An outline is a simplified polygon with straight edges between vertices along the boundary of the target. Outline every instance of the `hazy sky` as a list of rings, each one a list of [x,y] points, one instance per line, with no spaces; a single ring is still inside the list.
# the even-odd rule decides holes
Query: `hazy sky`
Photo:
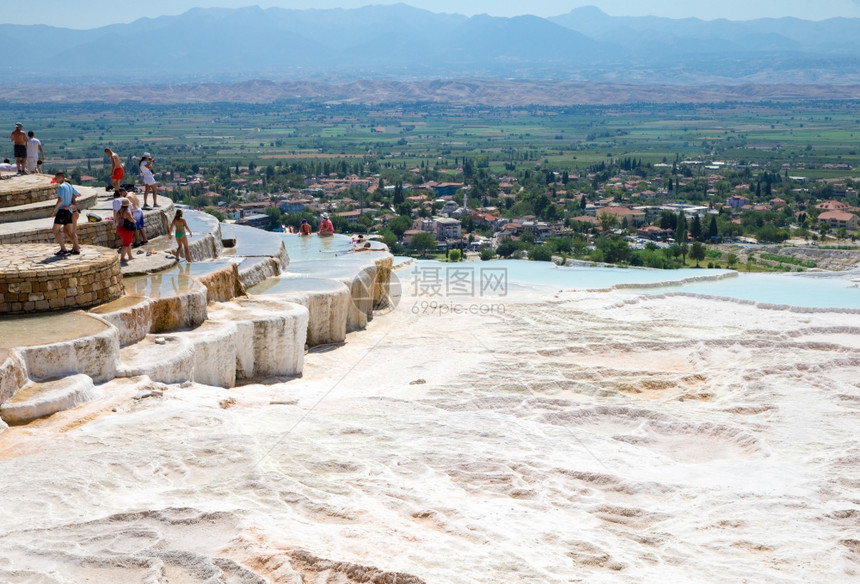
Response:
[[[485,13],[496,16],[509,16],[532,14],[545,17],[565,14],[575,7],[592,5],[600,7],[606,14],[634,16],[653,15],[674,18],[696,17],[708,20],[723,18],[734,20],[747,20],[755,18],[791,16],[811,20],[820,20],[833,17],[860,17],[860,0],[405,0],[405,4],[435,12],[456,13],[468,16]],[[180,14],[193,7],[239,7],[252,5],[298,9],[354,8],[374,4],[394,4],[399,2],[388,0],[148,0],[137,1],[116,0],[6,0],[0,13],[0,23],[25,24],[44,24],[74,28],[94,28],[108,24],[132,22],[138,18]]]

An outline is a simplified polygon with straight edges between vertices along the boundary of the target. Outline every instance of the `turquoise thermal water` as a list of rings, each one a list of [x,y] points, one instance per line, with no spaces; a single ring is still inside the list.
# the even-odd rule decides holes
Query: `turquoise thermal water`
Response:
[[[640,291],[646,293],[663,293],[678,292],[732,298],[763,303],[804,307],[860,309],[860,284],[847,278],[819,278],[795,274],[741,274],[737,277],[716,281],[696,282],[680,285],[675,285]]]
[[[746,274],[723,270],[686,269],[682,270],[656,270],[603,267],[560,267],[547,262],[534,262],[515,260],[502,260],[490,262],[467,262],[452,264],[429,261],[419,261],[398,273],[402,284],[414,288],[428,286],[428,282],[443,287],[455,287],[456,283],[474,283],[475,296],[503,296],[505,291],[533,288],[546,290],[606,290],[620,287],[632,294],[660,294],[678,292],[731,298],[764,303],[804,307],[860,309],[860,289],[849,273],[839,277],[824,277],[814,274]],[[495,293],[480,284],[490,282],[495,277]],[[502,277],[507,286],[498,287]]]
[[[794,274],[747,274],[724,270],[702,269],[661,270],[603,267],[562,267],[546,262],[503,260],[488,262],[463,262],[453,264],[422,260],[396,273],[402,287],[413,289],[435,283],[443,287],[456,281],[473,278],[475,295],[499,296],[486,288],[481,289],[481,278],[495,279],[504,278],[509,290],[526,290],[530,288],[553,288],[557,290],[602,290],[625,287],[632,294],[658,294],[678,292],[731,298],[763,303],[803,307],[860,309],[860,290],[849,274],[826,277],[814,273]],[[336,235],[332,238],[306,237],[288,234],[283,236],[291,261],[288,271],[333,277],[342,273],[335,265],[364,260],[364,253],[348,253],[352,243],[348,236]]]

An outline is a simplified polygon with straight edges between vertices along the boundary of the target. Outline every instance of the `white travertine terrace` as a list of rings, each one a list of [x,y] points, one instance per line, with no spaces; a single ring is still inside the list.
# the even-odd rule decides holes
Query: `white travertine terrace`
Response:
[[[860,314],[852,300],[833,308],[806,308],[679,293],[635,293],[611,285],[590,290],[535,285],[483,300],[488,311],[452,311],[464,299],[409,292],[398,306],[335,348],[323,344],[304,355],[302,339],[334,330],[327,320],[338,314],[344,331],[354,298],[364,298],[366,266],[374,263],[373,302],[385,296],[387,258],[356,255],[330,262],[298,262],[259,293],[205,304],[204,321],[155,334],[144,305],[191,293],[198,299],[206,281],[221,294],[231,288],[215,262],[176,276],[177,289],[165,274],[148,282],[146,300],[122,300],[99,310],[3,319],[0,328],[0,393],[15,427],[0,421],[0,581],[16,584],[35,582],[273,582],[437,584],[676,582],[856,583],[860,574],[858,413],[860,405]],[[79,341],[74,353],[85,357],[97,343],[87,340],[124,325],[135,330],[116,335],[104,357],[117,356],[117,375],[136,375],[93,384],[91,374],[65,372],[70,367],[100,368],[96,362],[59,360],[55,378],[30,382],[30,361]],[[281,260],[263,261],[268,245],[261,241],[235,255],[240,281],[264,263],[281,271]],[[299,370],[302,378],[274,384],[266,377]],[[325,291],[338,290],[336,307],[326,307]],[[46,375],[52,361],[38,359]]]
[[[4,402],[0,407],[0,414],[5,422],[11,425],[24,424],[39,418],[53,414],[59,411],[68,410],[98,397],[100,393],[93,384],[92,378],[83,374],[75,374],[63,378],[39,382],[29,381],[19,390],[13,398]]]
[[[221,225],[212,217],[203,213],[185,212],[195,234],[190,243],[194,263],[174,268],[167,253],[148,255],[122,271],[129,275],[121,282],[126,295],[83,312],[17,317],[0,323],[0,418],[17,425],[73,407],[99,395],[98,386],[116,378],[146,378],[159,383],[193,382],[226,388],[260,379],[293,377],[302,374],[306,346],[343,342],[347,331],[363,329],[388,282],[379,281],[390,274],[391,256],[338,266],[331,275],[296,279],[288,294],[247,295],[246,289],[281,277],[290,260],[281,237],[243,226],[229,226],[230,248],[221,245]],[[25,241],[46,241],[51,224],[43,220],[27,220]],[[164,232],[167,214],[155,212],[146,220],[154,224],[152,237]],[[109,246],[109,226],[104,222],[85,226]],[[87,192],[87,204],[105,216],[110,204]],[[0,237],[15,241],[15,226],[7,223],[0,230]],[[19,202],[14,192],[6,196],[10,204]],[[16,217],[11,207],[5,217]]]
[[[275,298],[299,304],[308,310],[309,318],[307,329],[307,342],[309,346],[342,342],[346,337],[348,318],[351,311],[352,298],[349,290],[343,283],[334,280],[284,275],[279,278],[273,278],[249,290],[259,298]]]

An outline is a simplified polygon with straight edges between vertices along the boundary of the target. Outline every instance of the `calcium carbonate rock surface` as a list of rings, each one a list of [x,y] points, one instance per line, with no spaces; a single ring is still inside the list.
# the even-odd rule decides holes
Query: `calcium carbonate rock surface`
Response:
[[[280,376],[292,376],[302,373],[304,351],[309,323],[309,312],[307,308],[297,303],[275,298],[237,298],[233,302],[213,305],[209,315],[212,322],[230,322],[237,328],[233,342],[236,353],[236,374],[238,379],[246,380]]]
[[[87,318],[95,322],[99,330],[81,337],[38,345],[21,347],[17,350],[25,364],[31,379],[44,379],[79,373],[88,374],[96,383],[103,383],[114,378],[118,363],[119,349],[119,337],[117,328],[84,313],[80,313],[80,318]]]
[[[14,350],[8,349],[0,349],[0,405],[12,397],[27,381],[27,373],[25,364],[18,354]]]
[[[309,314],[307,326],[307,344],[312,347],[321,344],[342,342],[346,336],[348,317],[350,312],[351,298],[348,288],[340,282],[334,280],[285,274],[279,278],[273,278],[249,290],[252,298],[263,299],[279,299],[296,303],[305,307]]]
[[[193,347],[188,340],[176,334],[166,334],[162,335],[149,335],[141,341],[122,349],[121,354],[121,364],[117,370],[117,377],[133,377],[145,375],[156,381],[164,383],[179,383],[192,380],[194,361]]]
[[[0,405],[0,418],[9,425],[25,424],[39,418],[51,415],[57,412],[71,409],[79,405],[97,398],[100,394],[93,385],[93,381],[88,375],[77,374],[55,379],[38,382],[30,381],[11,399]]]
[[[115,301],[90,310],[90,313],[97,315],[104,320],[115,326],[118,332],[120,345],[125,346],[135,343],[143,339],[152,328],[154,302],[151,298],[125,296]]]

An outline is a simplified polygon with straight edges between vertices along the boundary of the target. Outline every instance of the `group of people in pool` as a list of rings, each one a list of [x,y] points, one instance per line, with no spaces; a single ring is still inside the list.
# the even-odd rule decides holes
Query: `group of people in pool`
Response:
[[[334,227],[331,221],[328,213],[322,213],[320,225],[317,234],[321,237],[326,237],[333,236],[335,232]],[[308,236],[312,235],[312,230],[311,226],[306,219],[302,219],[297,233],[302,236]],[[289,229],[289,233],[296,233],[296,232],[291,225]]]
[[[370,239],[364,237],[364,236],[360,234],[352,239],[353,248],[351,251],[355,252],[370,251],[383,251],[385,252],[389,251],[388,246],[381,242],[377,242],[375,246],[372,244]]]
[[[388,251],[387,246],[381,243],[377,246],[373,246],[369,240],[365,239],[363,235],[359,235],[352,240],[353,248],[347,252],[376,251]],[[328,213],[322,213],[320,225],[317,234],[321,237],[326,237],[333,236],[335,232],[334,228]],[[306,219],[302,219],[298,231],[298,235],[303,236],[308,236],[312,235],[312,228]],[[288,232],[296,233],[291,226]]]

